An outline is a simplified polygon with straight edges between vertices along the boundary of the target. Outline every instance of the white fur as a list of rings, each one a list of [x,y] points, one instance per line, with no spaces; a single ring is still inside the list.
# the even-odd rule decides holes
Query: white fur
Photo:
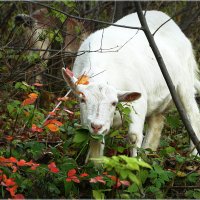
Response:
[[[143,31],[141,31],[111,26],[92,34],[84,41],[79,50],[80,53],[86,52],[76,58],[73,70],[75,77],[85,74],[91,77],[89,85],[79,85],[77,89],[85,95],[85,103],[80,104],[83,125],[87,127],[92,133],[91,123],[103,126],[96,134],[107,134],[112,124],[115,110],[115,106],[112,106],[112,102],[117,102],[120,95],[125,94],[125,91],[139,92],[142,96],[137,100],[130,103],[134,108],[130,115],[132,122],[129,128],[129,137],[136,147],[142,147],[156,149],[159,143],[160,136],[163,126],[164,112],[167,111],[172,103],[172,99],[169,91],[156,60]],[[197,71],[197,65],[193,53],[191,43],[172,19],[159,29],[154,37],[174,84],[176,90],[182,101],[185,110],[199,139],[200,137],[200,127],[199,129],[200,116],[197,104],[194,97],[195,92],[198,88],[199,82],[196,77]],[[147,11],[146,16],[147,22],[152,33],[162,24],[170,18],[167,15],[158,11]],[[136,12],[119,20],[116,24],[140,27],[140,25]],[[91,142],[88,157],[98,157],[102,155],[104,146],[99,142]],[[147,119],[148,127],[146,137],[143,143],[143,130],[145,119]],[[136,155],[137,151],[133,148],[132,156]],[[92,77],[94,75],[99,73],[99,75]]]

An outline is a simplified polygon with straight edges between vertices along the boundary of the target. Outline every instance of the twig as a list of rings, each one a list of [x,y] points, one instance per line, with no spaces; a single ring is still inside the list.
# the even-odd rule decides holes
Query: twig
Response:
[[[44,7],[48,8],[61,13],[67,16],[68,17],[84,21],[94,22],[96,23],[108,25],[113,26],[124,28],[132,29],[136,29],[143,30],[143,28],[141,27],[136,27],[121,25],[112,23],[99,20],[92,19],[76,16],[72,15],[57,9],[50,6],[48,6],[44,4],[38,2],[30,1],[25,1],[25,2],[37,4]]]
[[[59,101],[57,105],[55,107],[51,112],[55,112],[58,107],[62,104],[62,101]],[[51,117],[50,113],[45,119],[43,122],[43,125],[49,118],[50,117]],[[70,89],[66,94],[64,97],[66,97],[70,94],[72,90]]]

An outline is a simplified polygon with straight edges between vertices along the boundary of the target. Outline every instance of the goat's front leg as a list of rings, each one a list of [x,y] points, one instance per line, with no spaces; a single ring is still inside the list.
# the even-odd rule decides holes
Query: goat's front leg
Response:
[[[130,125],[129,126],[129,132],[128,132],[130,140],[131,143],[135,145],[134,146],[131,151],[131,155],[132,157],[137,156],[137,147],[140,148],[142,144],[143,138],[143,131],[145,119],[147,108],[146,103],[144,100],[140,99],[141,100],[138,100],[132,104],[133,108],[130,114],[131,121],[132,121]]]
[[[144,139],[142,147],[145,148],[150,148],[154,151],[156,151],[159,144],[162,130],[164,126],[164,116],[161,114],[157,114],[149,117],[147,121],[148,127],[146,132],[145,139]]]
[[[88,152],[85,163],[87,163],[90,157],[91,158],[98,158],[104,155],[104,150],[105,144],[100,141],[91,140],[90,143],[89,151]]]

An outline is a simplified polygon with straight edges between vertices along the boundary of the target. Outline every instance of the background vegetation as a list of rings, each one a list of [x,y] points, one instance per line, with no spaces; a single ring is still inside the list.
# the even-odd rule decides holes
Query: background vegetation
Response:
[[[87,130],[81,128],[80,124],[78,103],[74,96],[67,98],[62,98],[66,93],[68,89],[61,76],[60,69],[64,66],[72,67],[76,52],[64,51],[65,39],[68,35],[68,30],[64,24],[72,19],[58,11],[63,11],[71,15],[108,22],[114,22],[127,14],[135,11],[134,2],[92,1],[88,2],[58,1],[54,2],[0,2],[0,33],[1,37],[0,44],[0,148],[0,198],[94,198],[98,199],[109,198],[192,198],[200,199],[200,161],[198,157],[190,157],[189,139],[175,110],[168,114],[164,131],[158,151],[153,153],[150,149],[138,149],[138,158],[128,158],[130,145],[127,141],[127,129],[129,109],[119,104],[118,107],[124,119],[124,127],[113,131],[106,137],[106,156],[101,161],[105,166],[94,167],[94,162],[84,163],[89,141],[102,138],[92,138]],[[192,41],[197,61],[200,62],[200,40],[199,36],[200,18],[200,3],[195,1],[161,2],[142,2],[143,9],[149,10],[154,9],[163,11],[170,15],[179,25],[183,31]],[[27,24],[17,24],[15,18],[19,14],[24,13],[28,15],[43,7],[48,6],[47,18],[50,19],[50,25],[36,40],[43,41],[48,37],[51,43],[43,52],[48,52],[48,56],[41,55],[41,51],[31,41],[31,36],[27,37]],[[79,20],[80,24],[75,26],[71,25],[74,29],[74,38],[82,40],[82,35],[89,33],[106,26],[105,24],[84,20]],[[52,110],[59,101],[62,101],[62,105],[52,113]],[[49,119],[45,120],[49,114]]]

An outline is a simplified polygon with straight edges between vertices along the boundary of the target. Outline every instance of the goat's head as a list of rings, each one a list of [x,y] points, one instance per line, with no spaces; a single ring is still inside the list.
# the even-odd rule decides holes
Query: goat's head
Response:
[[[80,102],[81,118],[82,124],[86,129],[87,127],[92,134],[107,134],[109,131],[113,123],[114,114],[116,109],[117,103],[122,101],[129,102],[136,100],[140,98],[141,94],[137,92],[123,91],[118,90],[112,86],[107,84],[103,84],[92,82],[86,85],[81,84],[75,85],[76,79],[75,77],[70,77],[66,72],[64,68],[62,70],[63,76],[66,81],[71,88],[74,93],[78,96]]]

